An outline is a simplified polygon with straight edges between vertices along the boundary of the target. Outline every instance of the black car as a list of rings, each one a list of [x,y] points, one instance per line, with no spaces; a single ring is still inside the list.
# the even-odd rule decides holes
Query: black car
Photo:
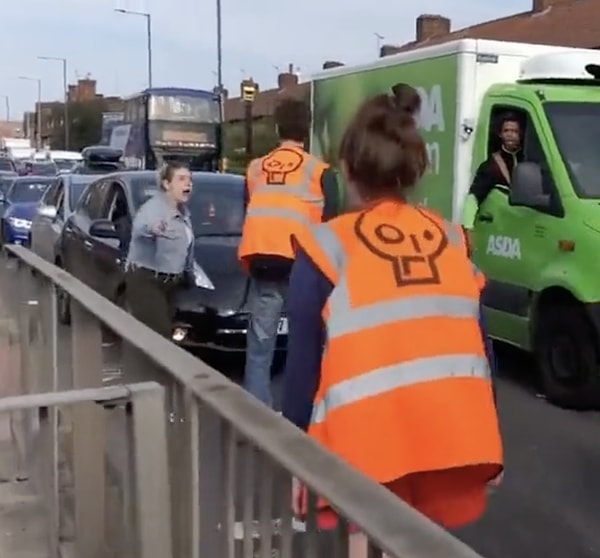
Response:
[[[230,351],[244,351],[245,347],[249,282],[238,261],[237,254],[244,217],[244,178],[236,175],[198,172],[193,174],[193,189],[189,204],[196,240],[196,287],[180,292],[173,332],[173,340],[188,348],[202,347]],[[61,236],[61,250],[64,268],[106,297],[119,304],[125,305],[124,265],[129,241],[128,231],[134,214],[146,200],[157,192],[158,174],[153,171],[125,171],[104,176],[91,184],[83,194],[72,216],[67,220]],[[287,337],[287,320],[284,316],[281,323],[278,348],[285,348]]]

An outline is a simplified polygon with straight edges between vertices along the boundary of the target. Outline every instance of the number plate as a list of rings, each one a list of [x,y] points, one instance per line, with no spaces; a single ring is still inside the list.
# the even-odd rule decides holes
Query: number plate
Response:
[[[288,322],[287,318],[281,318],[278,325],[278,335],[287,335],[288,333]]]

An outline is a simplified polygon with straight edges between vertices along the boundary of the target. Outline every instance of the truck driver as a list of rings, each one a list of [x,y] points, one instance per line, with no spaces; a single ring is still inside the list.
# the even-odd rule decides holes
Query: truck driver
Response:
[[[479,167],[476,172],[463,208],[462,225],[466,231],[472,230],[478,209],[495,186],[504,186],[507,190],[510,186],[512,172],[517,163],[522,162],[523,158],[521,147],[522,127],[519,117],[513,113],[504,113],[500,119],[499,124],[499,133],[500,147],[494,151],[490,155]]]

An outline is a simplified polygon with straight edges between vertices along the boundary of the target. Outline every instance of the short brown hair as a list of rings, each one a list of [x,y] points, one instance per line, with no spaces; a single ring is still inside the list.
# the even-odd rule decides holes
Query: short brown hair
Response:
[[[403,191],[415,185],[422,177],[428,167],[428,158],[425,144],[419,133],[415,121],[415,97],[407,95],[407,90],[404,88],[396,95],[381,94],[367,100],[358,110],[345,132],[340,145],[340,161],[344,163],[349,177],[356,185],[362,195],[367,198],[374,198],[391,195],[402,196]]]
[[[289,140],[299,142],[304,142],[308,137],[309,133],[311,116],[310,109],[306,102],[291,98],[284,98],[276,107],[274,113],[274,117],[278,130],[278,134],[281,140]]]
[[[181,169],[189,170],[189,166],[185,163],[180,161],[169,161],[164,164],[160,170],[159,175],[159,187],[164,190],[163,182],[171,182],[176,172]]]

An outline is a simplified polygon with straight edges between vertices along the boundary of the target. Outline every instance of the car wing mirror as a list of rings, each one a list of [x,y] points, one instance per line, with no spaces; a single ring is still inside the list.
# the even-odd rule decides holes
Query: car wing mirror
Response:
[[[511,184],[509,194],[509,203],[513,206],[521,206],[533,208],[545,208],[549,206],[551,200],[549,194],[544,193],[543,184],[543,175],[541,167],[537,164],[532,162],[524,162],[516,165],[512,174]]]
[[[107,219],[100,219],[91,223],[89,231],[90,235],[98,238],[109,239],[117,239],[119,238],[116,230],[112,221]]]

